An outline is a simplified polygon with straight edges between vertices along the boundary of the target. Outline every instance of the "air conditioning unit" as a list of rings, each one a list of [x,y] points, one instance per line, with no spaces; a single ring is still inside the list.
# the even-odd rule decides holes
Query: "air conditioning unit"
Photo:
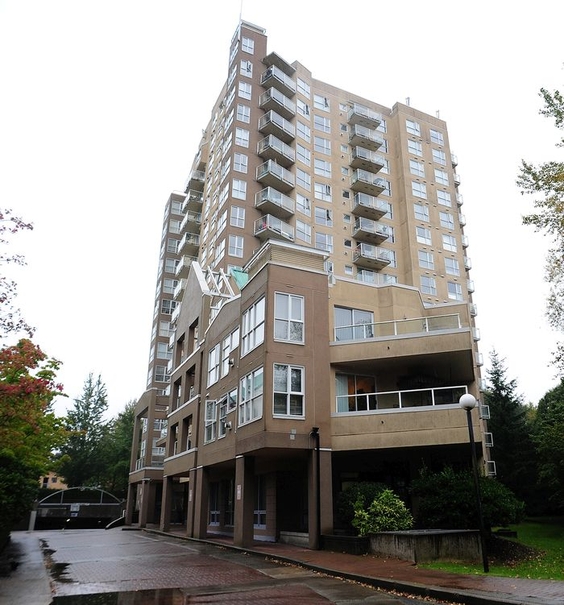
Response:
[[[490,432],[485,432],[484,435],[485,446],[489,448],[493,447],[494,443],[493,442],[493,434]]]
[[[490,419],[490,409],[488,405],[480,405],[479,407],[479,411],[480,419],[482,419],[486,420]]]
[[[496,470],[496,465],[495,461],[486,461],[486,475],[489,477],[495,477],[497,473]]]

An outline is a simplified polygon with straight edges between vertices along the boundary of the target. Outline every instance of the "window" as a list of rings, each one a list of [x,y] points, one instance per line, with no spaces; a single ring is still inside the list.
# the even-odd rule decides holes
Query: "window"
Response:
[[[408,140],[408,152],[415,155],[419,156],[423,156],[422,146],[421,142],[418,141]]]
[[[297,123],[297,135],[307,142],[309,143],[311,140],[311,130],[309,126],[299,121]]]
[[[155,367],[155,381],[158,382],[167,382],[169,381],[169,377],[167,373],[167,366],[157,365]]]
[[[176,306],[176,301],[171,300],[167,299],[163,299],[161,302],[161,313],[164,314],[172,314]]]
[[[444,234],[442,235],[443,243],[443,248],[448,251],[455,252],[457,251],[457,247],[456,238],[452,235],[448,234]]]
[[[300,296],[282,293],[275,293],[274,339],[281,340],[297,343],[304,343],[304,298]]]
[[[426,269],[434,270],[434,261],[433,254],[430,252],[422,250],[418,250],[419,267]]]
[[[303,221],[296,220],[296,238],[306,242],[307,243],[311,243],[311,226]]]
[[[417,160],[411,159],[409,160],[410,170],[411,174],[422,177],[426,176],[425,175],[424,164]]]
[[[205,429],[204,442],[208,443],[216,439],[217,422],[217,402],[214,400],[207,400],[205,406]]]
[[[448,282],[447,286],[448,288],[448,295],[449,299],[460,301],[463,301],[462,285],[458,283],[452,282]]]
[[[250,123],[250,107],[242,104],[238,104],[237,109],[237,120],[240,121],[247,123]]]
[[[297,91],[304,96],[308,98],[311,96],[310,87],[308,83],[299,78],[297,78]]]
[[[238,179],[233,179],[232,186],[232,196],[233,198],[245,200],[246,198],[246,193],[247,185],[246,181]]]
[[[238,85],[238,95],[239,97],[244,99],[251,100],[252,96],[252,85],[249,83],[242,81],[240,81]]]
[[[311,190],[311,178],[310,174],[303,170],[297,167],[296,172],[296,184],[307,190]]]
[[[431,235],[431,230],[427,228],[419,226],[416,226],[416,238],[418,243],[426,244],[430,246],[432,242]]]
[[[253,65],[251,61],[247,60],[241,60],[240,65],[240,75],[247,77],[252,77],[253,67]]]
[[[167,240],[167,244],[166,251],[170,253],[177,253],[180,240],[172,239],[173,238],[168,238]]]
[[[435,130],[431,129],[430,130],[430,138],[431,142],[435,144],[442,145],[444,144],[443,134]]]
[[[165,264],[164,269],[166,273],[175,273],[179,260],[177,259],[169,258],[165,258]]]
[[[422,293],[430,295],[437,295],[436,285],[436,281],[433,277],[425,276],[421,276],[421,289]]]
[[[218,435],[220,438],[225,436],[227,432],[227,423],[226,419],[227,415],[227,404],[228,398],[225,394],[219,401],[217,405],[219,414]]]
[[[174,294],[174,291],[179,281],[175,279],[165,278],[163,282],[163,293],[168,294]]]
[[[297,159],[309,167],[311,163],[311,151],[298,143],[296,146],[296,153]]]
[[[424,183],[421,183],[414,181],[412,183],[412,195],[418,197],[425,199],[427,199],[426,186]]]
[[[413,208],[415,212],[415,218],[419,221],[425,221],[429,222],[429,208],[423,204],[413,203]]]
[[[335,338],[337,341],[350,340],[358,340],[373,337],[373,325],[374,321],[372,312],[358,309],[341,307],[334,307],[335,333]]]
[[[245,208],[236,206],[231,206],[230,225],[236,227],[244,228],[245,222]]]
[[[218,344],[209,351],[208,356],[208,376],[207,385],[208,387],[216,383],[219,379],[220,353],[220,345]]]
[[[333,236],[329,234],[319,233],[315,233],[315,248],[329,252],[329,253],[333,253]]]
[[[444,185],[449,185],[449,182],[448,173],[444,171],[439,169],[435,169],[434,171],[435,175],[435,179],[437,183]]]
[[[243,256],[244,243],[243,236],[235,235],[229,235],[229,241],[228,254],[235,257],[242,258]]]
[[[261,367],[250,373],[241,379],[240,384],[239,411],[239,425],[246,424],[262,417],[263,409],[263,368]]]
[[[296,206],[297,210],[306,215],[310,216],[311,212],[310,202],[308,198],[297,192],[296,197]]]
[[[454,219],[453,215],[447,212],[444,212],[440,211],[439,213],[441,226],[448,229],[454,229]]]
[[[441,190],[437,190],[437,200],[439,204],[444,206],[451,207],[451,197],[450,193]]]
[[[274,403],[274,407],[273,412],[275,416],[304,416],[304,368],[296,366],[281,364],[274,364],[274,377],[273,381]]]
[[[234,155],[234,163],[233,167],[235,171],[246,173],[248,172],[248,156],[237,151]]]
[[[158,331],[159,336],[168,337],[170,336],[173,331],[173,327],[172,329],[169,321],[160,321],[159,324],[159,333]]]
[[[242,51],[252,54],[254,53],[254,40],[250,38],[244,37],[242,37],[241,47]]]
[[[331,176],[331,163],[325,160],[316,158],[314,161],[314,171],[316,175],[325,177],[330,178]]]
[[[249,147],[249,131],[245,129],[240,128],[236,128],[235,141],[236,144],[247,148]]]
[[[314,129],[327,133],[331,133],[331,128],[330,119],[323,116],[314,115]]]
[[[328,209],[316,206],[315,209],[315,223],[321,225],[331,227],[333,226],[332,211]]]
[[[375,379],[371,376],[336,374],[337,412],[354,412],[372,410],[377,409],[376,388]]]
[[[331,186],[327,184],[315,183],[314,186],[314,194],[315,198],[321,200],[325,201],[330,202],[332,201],[332,197]]]
[[[440,164],[444,166],[446,165],[446,155],[444,151],[436,149],[432,149],[433,160],[437,163]]]
[[[264,341],[265,304],[265,299],[263,298],[248,309],[242,316],[241,345],[241,355],[245,355],[259,345]]]
[[[330,107],[329,99],[321,95],[318,95],[314,94],[314,106],[316,109],[320,109],[325,111],[329,111]]]
[[[322,137],[316,136],[314,138],[314,149],[316,152],[328,155],[331,155],[331,140]]]
[[[406,120],[406,128],[408,133],[414,135],[419,136],[421,135],[420,126],[417,122],[407,119]]]
[[[157,345],[157,358],[160,359],[164,359],[168,360],[172,359],[172,353],[169,349],[168,343],[158,342]]]
[[[224,338],[222,342],[221,363],[221,376],[223,377],[227,375],[229,371],[230,364],[229,363],[232,351],[238,347],[239,343],[239,330],[238,328]]]
[[[297,99],[296,104],[297,109],[298,113],[299,113],[305,117],[309,117],[310,115],[310,110],[309,105],[302,100],[301,99]]]
[[[459,263],[457,259],[445,257],[444,259],[445,267],[445,272],[450,275],[460,276],[460,270]]]
[[[227,221],[227,210],[224,210],[219,217],[218,222],[217,220],[216,234],[220,234],[222,232],[226,225]]]

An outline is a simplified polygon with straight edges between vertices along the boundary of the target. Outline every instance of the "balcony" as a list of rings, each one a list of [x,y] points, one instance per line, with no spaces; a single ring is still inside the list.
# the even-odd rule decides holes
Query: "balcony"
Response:
[[[353,262],[358,266],[371,269],[380,270],[390,264],[391,260],[391,256],[390,251],[380,247],[365,243],[361,243],[355,248],[353,256]]]
[[[173,297],[173,299],[178,301],[182,298],[186,285],[186,279],[180,279],[177,284],[174,290]]]
[[[359,146],[357,146],[352,149],[352,159],[350,165],[354,168],[359,168],[374,172],[380,171],[386,164],[384,157],[377,153]]]
[[[272,160],[268,160],[256,168],[256,178],[263,186],[271,186],[286,193],[295,187],[295,179],[292,173]]]
[[[466,218],[464,214],[460,213],[459,212],[458,218],[459,216],[459,223],[461,226],[465,226],[466,224]]]
[[[351,189],[356,192],[362,192],[374,196],[378,196],[386,188],[386,184],[385,180],[366,170],[360,169],[354,169],[351,179]]]
[[[271,134],[260,141],[257,146],[257,152],[260,157],[264,159],[274,160],[279,164],[287,168],[294,164],[295,160],[295,150],[275,136]]]
[[[203,194],[201,191],[193,190],[187,190],[186,198],[185,198],[182,209],[184,213],[189,210],[194,211],[200,211],[202,207],[203,201]]]
[[[469,241],[468,236],[464,235],[463,235],[461,239],[463,248],[467,248],[469,245]]]
[[[376,131],[360,125],[354,125],[349,134],[349,143],[353,146],[360,146],[372,150],[376,150],[383,144],[384,140]]]
[[[187,211],[181,224],[181,232],[188,231],[194,233],[199,233],[201,225],[201,213],[191,211]]]
[[[456,194],[456,201],[458,206],[462,206],[463,204],[464,203],[462,194]]]
[[[353,204],[352,213],[356,216],[364,217],[369,219],[378,220],[388,212],[389,208],[387,202],[370,195],[363,193],[355,193],[353,200]]]
[[[369,129],[376,129],[382,121],[382,115],[358,103],[354,103],[348,112],[348,122],[352,125],[359,125]]]
[[[454,169],[458,164],[458,159],[456,155],[452,153],[451,154],[451,163]]]
[[[369,218],[357,217],[354,224],[353,237],[357,240],[373,244],[380,244],[388,238],[390,234],[390,228],[386,225],[380,223]]]
[[[193,170],[190,175],[188,179],[186,189],[188,190],[193,189],[199,191],[203,191],[204,184],[205,180],[205,172],[200,170]]]
[[[453,314],[386,321],[382,322],[357,324],[334,327],[334,342],[345,341],[364,340],[368,338],[385,338],[397,336],[414,335],[421,335],[428,333],[447,330],[449,331],[461,329],[460,314]]]
[[[196,256],[197,255],[200,243],[200,238],[199,234],[187,232],[184,235],[179,244],[178,253],[182,255]]]
[[[265,111],[274,110],[283,117],[289,120],[295,117],[296,109],[295,103],[285,95],[277,89],[273,87],[271,87],[260,96],[259,101],[259,107]]]
[[[287,120],[272,110],[260,117],[258,130],[264,135],[273,135],[286,143],[289,143],[293,141],[295,137],[295,127]]]
[[[255,195],[255,207],[263,212],[267,214],[271,214],[279,218],[287,219],[294,215],[295,207],[295,203],[292,199],[282,193],[271,187],[267,187],[259,192]]]
[[[464,259],[464,266],[466,270],[470,270],[472,267],[472,262],[470,258],[465,256]]]
[[[278,239],[294,242],[294,231],[293,227],[274,216],[268,214],[256,220],[254,224],[254,235],[262,241],[265,241],[269,239]]]
[[[453,177],[455,186],[457,186],[458,187],[460,185],[461,181],[460,175],[456,173],[454,173]]]
[[[192,262],[197,260],[197,256],[184,255],[180,259],[176,268],[175,276],[180,279],[182,278],[186,278],[188,274],[191,267]]]
[[[270,65],[267,69],[261,76],[260,84],[265,88],[275,87],[275,88],[288,97],[293,97],[296,92],[296,84],[289,75],[285,73],[276,65]]]
[[[468,293],[474,293],[475,291],[475,285],[473,280],[468,279],[467,282],[467,289]]]

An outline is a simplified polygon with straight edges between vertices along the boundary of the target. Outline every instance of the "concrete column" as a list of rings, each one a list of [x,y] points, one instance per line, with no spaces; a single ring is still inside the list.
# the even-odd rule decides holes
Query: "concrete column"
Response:
[[[201,539],[207,537],[207,531],[209,511],[209,478],[207,470],[202,467],[196,468],[196,488],[193,494],[194,498],[194,516],[193,537]]]
[[[128,489],[126,505],[126,512],[125,525],[131,525],[133,521],[133,516],[135,505],[137,484],[130,484],[128,485]]]
[[[235,512],[234,535],[234,545],[242,547],[248,547],[252,546],[254,537],[254,512],[256,496],[255,491],[254,458],[250,456],[238,456],[236,460],[235,485]]]
[[[186,537],[195,537],[194,532],[195,503],[195,493],[197,485],[197,474],[196,469],[191,469],[189,473],[188,498],[186,526]]]
[[[161,505],[160,530],[166,532],[170,530],[171,513],[172,509],[173,495],[173,477],[163,477],[163,485]]]
[[[321,497],[321,534],[331,535],[333,532],[333,490],[332,483],[333,479],[332,472],[332,451],[321,448],[320,453],[320,475]]]
[[[149,509],[150,491],[149,481],[150,480],[146,479],[140,483],[138,489],[141,490],[141,498],[139,516],[139,527],[146,527],[147,523],[148,513]]]

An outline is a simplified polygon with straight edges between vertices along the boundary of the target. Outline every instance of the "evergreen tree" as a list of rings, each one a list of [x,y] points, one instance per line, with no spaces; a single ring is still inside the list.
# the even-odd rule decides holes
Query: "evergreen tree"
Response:
[[[495,350],[490,353],[491,367],[486,371],[490,387],[484,394],[484,399],[490,410],[490,418],[487,429],[492,432],[494,441],[493,458],[496,462],[497,478],[530,506],[534,508],[535,495],[537,491],[537,479],[535,450],[532,440],[532,425],[529,421],[529,407],[523,404],[521,396],[517,394],[517,380],[508,378],[504,363]]]
[[[70,433],[68,440],[61,448],[59,453],[57,469],[59,473],[70,487],[91,486],[97,486],[103,473],[104,463],[103,441],[108,429],[108,423],[103,418],[108,406],[106,387],[99,375],[96,380],[91,373],[84,383],[82,398],[74,400],[74,406],[67,414],[67,428]]]

